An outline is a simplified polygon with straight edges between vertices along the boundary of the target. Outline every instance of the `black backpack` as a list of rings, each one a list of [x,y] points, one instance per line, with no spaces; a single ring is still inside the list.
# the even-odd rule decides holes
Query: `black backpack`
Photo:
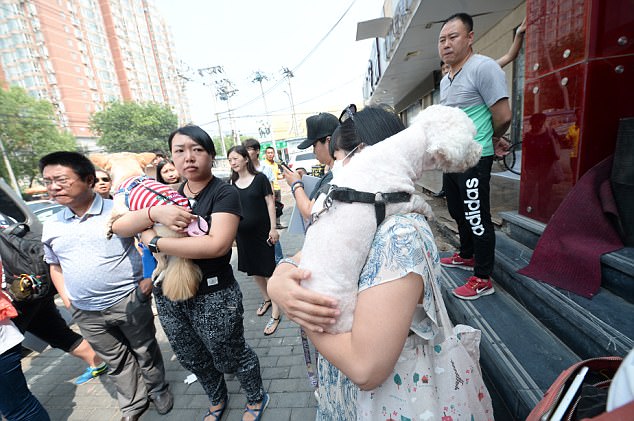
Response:
[[[0,252],[6,285],[6,290],[14,301],[30,301],[42,298],[54,292],[54,288],[51,283],[49,268],[43,259],[43,247],[40,234],[31,231],[28,225],[21,223],[16,223],[0,231]]]

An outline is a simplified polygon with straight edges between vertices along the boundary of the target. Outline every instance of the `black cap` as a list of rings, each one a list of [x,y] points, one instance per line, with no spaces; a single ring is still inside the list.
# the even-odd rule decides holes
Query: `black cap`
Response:
[[[317,140],[322,139],[328,136],[331,136],[334,131],[339,124],[338,118],[329,113],[320,113],[320,114],[308,117],[306,120],[307,134],[307,139],[302,142],[298,147],[298,149],[306,149],[312,146]]]

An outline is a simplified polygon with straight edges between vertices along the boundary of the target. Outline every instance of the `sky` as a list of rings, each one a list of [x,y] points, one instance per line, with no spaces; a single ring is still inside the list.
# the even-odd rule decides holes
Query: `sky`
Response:
[[[368,62],[374,40],[355,41],[358,22],[382,17],[383,0],[241,0],[153,0],[169,26],[174,38],[177,57],[195,74],[197,69],[222,65],[224,72],[219,78],[228,78],[239,91],[227,101],[214,100],[213,80],[209,77],[207,87],[198,76],[186,84],[192,122],[201,126],[215,136],[219,134],[215,114],[220,112],[220,125],[225,134],[231,130],[231,123],[227,113],[230,105],[234,127],[243,135],[258,135],[258,127],[271,123],[276,139],[296,137],[292,124],[291,92],[295,109],[299,136],[305,136],[304,122],[306,117],[325,110],[336,115],[350,103],[362,104],[362,89]],[[262,82],[268,118],[259,83],[253,81],[257,70],[269,79]],[[289,68],[294,75],[289,84],[282,74],[282,68]]]

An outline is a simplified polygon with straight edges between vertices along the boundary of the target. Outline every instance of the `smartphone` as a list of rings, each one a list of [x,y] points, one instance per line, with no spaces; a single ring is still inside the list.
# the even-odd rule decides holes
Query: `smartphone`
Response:
[[[271,247],[275,246],[274,245],[271,241],[271,239],[269,238],[267,238],[267,245]]]
[[[284,168],[290,172],[294,172],[293,171],[288,165],[285,161],[280,161],[280,165]]]

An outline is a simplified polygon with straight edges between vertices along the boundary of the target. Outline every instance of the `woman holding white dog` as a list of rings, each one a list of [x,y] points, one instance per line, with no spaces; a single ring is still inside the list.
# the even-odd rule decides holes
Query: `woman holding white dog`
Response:
[[[263,302],[257,311],[257,316],[262,316],[272,307],[271,317],[265,327],[264,335],[268,336],[276,332],[281,319],[279,308],[269,297],[267,291],[267,281],[275,269],[275,255],[274,246],[280,238],[276,228],[275,199],[269,182],[265,175],[255,170],[247,150],[243,145],[231,147],[227,154],[229,163],[231,167],[231,183],[238,190],[243,211],[243,217],[239,225],[236,239],[238,251],[238,270],[245,272],[254,279],[262,294]]]
[[[269,282],[269,293],[291,319],[304,327],[320,354],[318,364],[319,394],[317,420],[369,420],[404,417],[418,420],[404,409],[406,404],[390,406],[376,400],[380,387],[408,382],[394,374],[397,362],[412,358],[412,351],[420,342],[435,336],[438,331],[432,283],[437,287],[440,270],[439,258],[432,232],[424,215],[409,213],[389,216],[377,228],[371,248],[358,282],[357,302],[351,331],[339,334],[324,333],[326,328],[334,323],[339,313],[338,300],[301,287],[299,282],[310,277],[310,273],[297,267],[301,255],[281,261]],[[335,159],[333,184],[336,184],[337,170],[363,153],[364,146],[377,143],[405,129],[397,115],[381,107],[367,107],[358,113],[353,105],[343,110],[340,120],[341,124],[333,134],[331,142],[331,153]],[[419,387],[423,387],[424,380],[417,378]],[[443,414],[434,414],[433,419],[439,419]],[[381,176],[379,163],[376,176]]]
[[[176,168],[185,180],[178,191],[189,199],[193,214],[178,206],[166,205],[130,212],[116,221],[112,228],[118,235],[129,236],[141,232],[141,241],[163,253],[191,259],[200,267],[203,276],[196,295],[186,301],[171,301],[162,294],[160,286],[154,286],[154,293],[160,321],[179,362],[188,370],[194,373],[209,397],[210,407],[202,420],[208,421],[219,420],[228,407],[228,392],[223,373],[234,373],[248,396],[242,420],[259,420],[269,401],[269,396],[263,389],[258,357],[244,339],[242,295],[230,264],[232,243],[236,235],[242,212],[238,195],[234,188],[212,175],[212,164],[216,153],[211,137],[197,125],[180,127],[169,136],[168,142]],[[199,215],[209,223],[208,235],[192,237],[170,238],[158,237],[150,226],[158,222],[173,230],[182,232]]]

